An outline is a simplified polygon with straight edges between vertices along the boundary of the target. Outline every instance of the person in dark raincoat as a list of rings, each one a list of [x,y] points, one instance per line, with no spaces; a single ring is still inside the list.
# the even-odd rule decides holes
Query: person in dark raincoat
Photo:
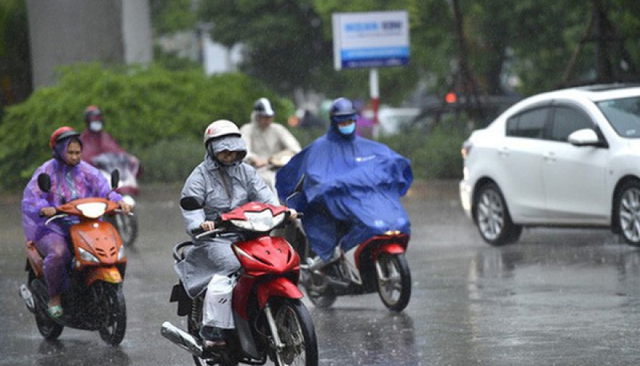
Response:
[[[337,98],[331,105],[329,131],[293,157],[290,162],[279,170],[276,177],[276,187],[280,200],[303,214],[302,223],[312,249],[317,255],[310,264],[317,268],[336,259],[336,250],[338,246],[347,251],[373,236],[382,234],[390,230],[410,234],[410,222],[399,198],[406,194],[412,182],[413,178],[409,160],[396,153],[385,145],[356,135],[355,131],[357,114],[352,102],[345,98]],[[296,197],[291,196],[302,181],[302,191]]]

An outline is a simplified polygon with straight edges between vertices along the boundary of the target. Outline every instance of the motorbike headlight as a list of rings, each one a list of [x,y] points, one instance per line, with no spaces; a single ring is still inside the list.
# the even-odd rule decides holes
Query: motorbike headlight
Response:
[[[88,218],[94,219],[102,216],[105,212],[107,207],[107,203],[97,202],[92,202],[88,203],[79,204],[75,207],[82,213],[82,215]]]
[[[270,210],[266,210],[259,212],[245,212],[246,220],[230,220],[233,225],[242,229],[259,232],[265,232],[269,231],[283,222],[285,218],[285,212],[279,214],[274,217]]]
[[[99,261],[94,255],[87,251],[82,248],[79,247],[78,250],[79,250],[80,258],[85,261],[97,263],[99,263]]]

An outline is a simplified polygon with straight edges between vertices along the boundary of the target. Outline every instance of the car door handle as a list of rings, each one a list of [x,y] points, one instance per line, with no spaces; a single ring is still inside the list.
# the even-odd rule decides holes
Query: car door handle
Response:
[[[555,162],[556,160],[555,153],[553,152],[548,152],[543,155],[543,159],[547,162]]]
[[[498,151],[498,155],[501,156],[508,156],[509,154],[509,150],[508,148],[503,146],[504,147],[499,148]]]

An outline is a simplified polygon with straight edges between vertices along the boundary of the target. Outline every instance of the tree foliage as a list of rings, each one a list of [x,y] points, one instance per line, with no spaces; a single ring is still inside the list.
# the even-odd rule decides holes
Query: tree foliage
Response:
[[[82,114],[85,107],[92,104],[100,106],[105,118],[105,129],[128,150],[143,150],[164,141],[179,138],[188,138],[200,143],[203,130],[212,121],[218,119],[229,119],[240,125],[248,123],[254,100],[264,96],[270,98],[276,109],[284,114],[292,112],[292,106],[269,91],[260,83],[241,74],[228,74],[205,77],[201,71],[168,71],[155,65],[147,68],[131,67],[104,67],[98,64],[84,64],[62,68],[56,86],[40,88],[24,103],[9,107],[0,129],[0,187],[20,186],[32,174],[34,169],[52,155],[47,143],[51,133],[59,126],[68,125],[80,131],[85,128]]]
[[[368,82],[366,70],[333,71],[332,64],[331,14],[338,12],[361,12],[405,9],[410,13],[411,61],[408,67],[382,69],[380,86],[382,96],[403,100],[420,85],[426,85],[430,92],[440,95],[455,85],[461,51],[457,44],[452,0],[357,0],[346,2],[338,0],[201,0],[200,20],[214,23],[212,38],[228,45],[242,43],[247,47],[246,60],[242,69],[260,78],[280,92],[291,94],[294,88],[315,89],[331,94],[366,95]],[[592,80],[597,70],[595,32],[587,32],[596,5],[602,7],[622,42],[614,43],[609,50],[614,66],[624,69],[619,57],[621,46],[626,45],[631,60],[640,64],[640,51],[634,46],[640,35],[640,2],[633,0],[520,0],[497,0],[484,2],[459,1],[468,63],[479,93],[502,94],[508,90],[529,94],[558,87],[566,76],[572,56],[576,58],[570,77],[572,82]],[[619,79],[627,77],[622,71],[614,76]],[[519,84],[509,84],[510,80],[519,80]]]

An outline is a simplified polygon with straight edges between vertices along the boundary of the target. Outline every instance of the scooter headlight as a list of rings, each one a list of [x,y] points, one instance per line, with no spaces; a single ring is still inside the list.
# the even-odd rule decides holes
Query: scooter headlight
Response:
[[[258,212],[245,212],[246,220],[231,220],[231,223],[237,227],[242,229],[259,232],[267,232],[279,225],[285,220],[285,211],[275,216],[274,217],[270,210],[266,210]]]
[[[80,258],[84,261],[90,262],[99,263],[99,260],[92,254],[84,249],[79,247],[78,250],[79,250]]]
[[[97,202],[91,202],[89,203],[85,203],[79,204],[75,207],[82,213],[82,215],[88,218],[94,219],[102,216],[105,212],[107,207],[107,203]]]

